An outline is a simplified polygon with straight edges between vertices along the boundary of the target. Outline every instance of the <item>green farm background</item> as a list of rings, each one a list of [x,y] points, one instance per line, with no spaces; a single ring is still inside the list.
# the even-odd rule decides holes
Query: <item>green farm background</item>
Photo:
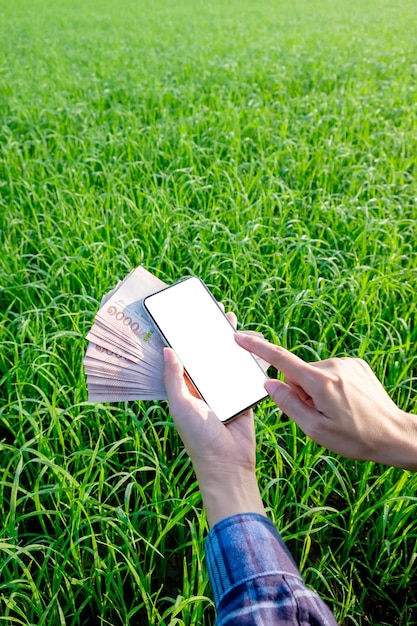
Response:
[[[213,626],[215,614],[203,558],[207,524],[192,469],[163,402],[88,405],[82,361],[88,332],[103,295],[140,263],[169,284],[189,274],[200,276],[229,310],[236,311],[242,328],[258,330],[308,360],[350,355],[366,359],[398,405],[416,413],[417,209],[417,3],[413,0],[158,0],[0,0],[0,624],[7,626]],[[417,475],[375,464],[345,460],[312,443],[268,400],[257,410],[258,476],[268,513],[289,545],[305,578],[332,607],[342,626],[411,626],[417,624]]]

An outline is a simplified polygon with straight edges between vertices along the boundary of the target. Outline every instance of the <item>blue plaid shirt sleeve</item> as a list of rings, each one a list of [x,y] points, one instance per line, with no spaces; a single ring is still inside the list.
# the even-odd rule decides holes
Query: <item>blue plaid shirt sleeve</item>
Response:
[[[248,513],[233,516],[221,521],[212,528],[206,540],[206,560],[217,611],[216,626],[247,626],[251,625],[274,626],[278,624],[284,626],[338,626],[329,608],[314,592],[305,586],[299,571],[277,530],[269,519],[257,514]]]

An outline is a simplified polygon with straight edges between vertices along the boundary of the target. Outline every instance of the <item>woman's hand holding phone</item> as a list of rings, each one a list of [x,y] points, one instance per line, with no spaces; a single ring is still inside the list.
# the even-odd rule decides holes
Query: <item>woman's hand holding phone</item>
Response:
[[[165,367],[164,372],[164,383],[168,398],[172,417],[195,469],[210,526],[225,518],[238,513],[254,512],[265,514],[255,475],[256,447],[253,411],[249,410],[230,423],[224,424],[217,418],[204,401],[200,399],[186,383],[183,368],[172,349],[164,348]],[[232,324],[236,326],[236,317],[229,312],[228,317]]]

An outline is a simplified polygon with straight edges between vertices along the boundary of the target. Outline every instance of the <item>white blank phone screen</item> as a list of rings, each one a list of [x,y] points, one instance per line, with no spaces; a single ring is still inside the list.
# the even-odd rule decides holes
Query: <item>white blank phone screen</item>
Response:
[[[236,344],[233,337],[235,331],[204,284],[198,278],[189,278],[146,298],[145,306],[169,345],[173,348],[195,386],[208,405],[220,420],[225,421],[237,415],[267,396],[264,387],[266,376],[252,355]]]

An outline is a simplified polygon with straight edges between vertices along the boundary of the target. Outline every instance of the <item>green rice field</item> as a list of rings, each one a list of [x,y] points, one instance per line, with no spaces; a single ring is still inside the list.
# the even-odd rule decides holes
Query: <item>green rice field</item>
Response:
[[[417,1],[359,0],[0,0],[0,624],[7,626],[213,626],[216,615],[204,562],[204,539],[209,531],[193,471],[164,402],[88,404],[83,362],[87,334],[103,295],[140,263],[168,284],[188,274],[200,276],[229,311],[234,309],[243,328],[256,330],[308,360],[350,355],[365,358],[400,408],[417,413]],[[256,410],[258,477],[268,514],[284,537],[308,583],[327,601],[342,626],[411,626],[417,624],[417,475],[399,469],[343,459],[312,442],[268,400]]]

